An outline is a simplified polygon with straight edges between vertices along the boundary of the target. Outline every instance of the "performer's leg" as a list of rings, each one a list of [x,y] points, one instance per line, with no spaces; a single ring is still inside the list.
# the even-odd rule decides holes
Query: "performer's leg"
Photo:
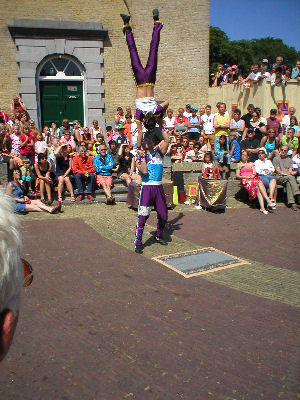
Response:
[[[156,203],[157,217],[158,221],[157,224],[156,237],[161,238],[162,238],[164,229],[167,222],[168,216],[168,212],[167,207],[164,190],[162,185],[158,185],[160,186],[156,186],[157,191],[156,196]]]
[[[136,46],[133,34],[132,29],[129,24],[129,21],[130,17],[123,14],[121,14],[124,23],[124,27],[123,30],[125,34],[127,44],[129,51],[131,61],[131,65],[135,78],[137,84],[145,82],[144,81],[144,76],[145,72],[140,60]]]
[[[158,50],[160,39],[160,32],[163,26],[164,25],[160,22],[156,22],[155,20],[154,24],[151,43],[150,44],[150,48],[149,55],[147,63],[145,70],[147,78],[147,82],[155,84],[156,80],[156,76],[158,57]]]
[[[137,246],[141,246],[142,244],[142,238],[144,227],[148,218],[150,214],[153,202],[152,201],[152,191],[150,186],[142,186],[141,188],[139,204],[138,211],[138,220],[136,228],[136,234],[135,245]]]

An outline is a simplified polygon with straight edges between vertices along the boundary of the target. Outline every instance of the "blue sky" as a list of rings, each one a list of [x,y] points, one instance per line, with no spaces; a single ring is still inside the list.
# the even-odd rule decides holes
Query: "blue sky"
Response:
[[[210,25],[219,27],[227,34],[230,40],[249,39],[265,37],[269,36],[282,39],[284,43],[295,48],[300,52],[300,0],[261,0],[257,1],[241,0],[210,0]]]

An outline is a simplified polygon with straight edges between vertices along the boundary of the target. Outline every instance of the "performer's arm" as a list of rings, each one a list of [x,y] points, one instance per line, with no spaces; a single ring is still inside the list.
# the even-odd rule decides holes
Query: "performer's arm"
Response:
[[[166,130],[165,132],[163,129],[162,134],[163,140],[159,143],[159,147],[162,154],[164,155],[167,151],[169,144],[169,135]]]
[[[138,131],[137,144],[138,148],[139,147],[141,146],[143,138],[142,123],[141,121],[137,120],[136,121]]]

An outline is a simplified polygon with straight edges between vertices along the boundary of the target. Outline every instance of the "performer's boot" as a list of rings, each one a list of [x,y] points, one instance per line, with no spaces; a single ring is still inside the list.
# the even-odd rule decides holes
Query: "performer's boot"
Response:
[[[154,10],[153,8],[153,18],[155,22],[159,21],[159,10],[155,8]]]
[[[120,14],[120,15],[122,19],[124,24],[123,29],[123,31],[124,35],[127,28],[130,28],[129,22],[130,20],[130,16],[124,14]]]

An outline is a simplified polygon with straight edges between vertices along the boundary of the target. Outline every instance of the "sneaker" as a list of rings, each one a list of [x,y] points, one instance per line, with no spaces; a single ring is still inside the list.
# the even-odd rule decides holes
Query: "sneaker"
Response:
[[[87,199],[91,201],[95,201],[95,197],[93,195],[89,194],[87,195]]]
[[[85,197],[81,194],[80,194],[76,197],[76,201],[82,201],[84,198]]]
[[[260,208],[260,212],[264,214],[264,215],[268,215],[268,211],[261,209]]]
[[[154,10],[153,8],[152,14],[153,12],[153,17],[154,21],[158,21],[159,19],[159,11],[156,7]]]
[[[168,245],[168,244],[163,238],[155,236],[155,238],[156,242],[160,243],[162,245]]]
[[[135,248],[135,253],[140,254],[144,253],[143,252],[143,246],[141,245],[136,245]]]
[[[120,14],[121,17],[123,21],[124,25],[128,25],[130,20],[130,16],[124,14]]]

